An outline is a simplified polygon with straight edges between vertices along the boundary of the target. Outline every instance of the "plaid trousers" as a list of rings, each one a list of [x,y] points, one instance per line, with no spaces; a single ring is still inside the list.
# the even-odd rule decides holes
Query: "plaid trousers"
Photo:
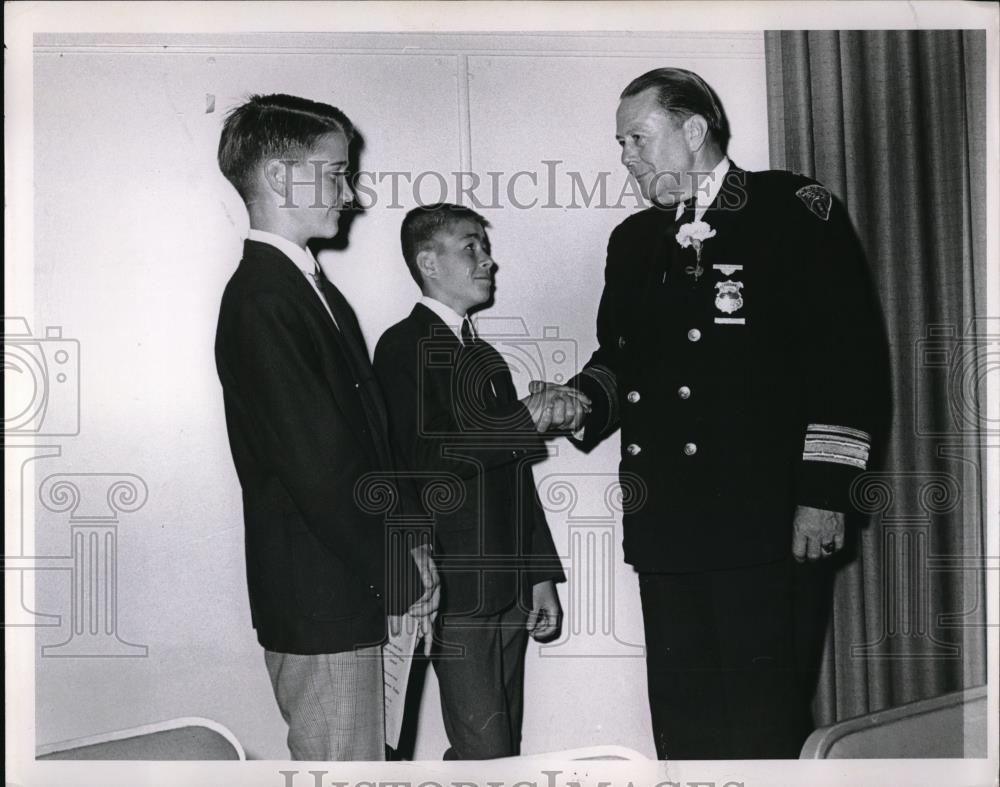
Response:
[[[292,759],[299,761],[381,761],[385,758],[384,738],[383,670],[380,645],[342,653],[310,655],[283,654],[265,650],[265,661],[280,712],[289,726],[288,744]]]

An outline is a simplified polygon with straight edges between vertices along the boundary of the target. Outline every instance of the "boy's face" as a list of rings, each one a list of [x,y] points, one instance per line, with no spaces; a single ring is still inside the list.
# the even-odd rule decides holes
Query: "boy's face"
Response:
[[[462,219],[435,233],[431,252],[434,263],[433,275],[427,280],[430,287],[429,294],[448,305],[461,315],[471,308],[487,302],[492,294],[495,265],[490,255],[489,239],[484,229],[476,220]]]
[[[338,233],[340,212],[354,196],[347,181],[348,155],[348,143],[343,133],[334,131],[319,138],[313,149],[284,171],[293,175],[291,182],[286,178],[281,208],[292,212],[292,218],[300,233],[308,238],[331,238]]]

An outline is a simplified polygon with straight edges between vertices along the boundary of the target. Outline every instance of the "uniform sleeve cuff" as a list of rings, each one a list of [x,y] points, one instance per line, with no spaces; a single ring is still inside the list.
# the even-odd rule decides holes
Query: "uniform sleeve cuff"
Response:
[[[844,426],[816,423],[810,423],[807,428],[803,444],[803,452],[797,473],[796,502],[800,505],[831,511],[847,512],[856,510],[850,498],[850,489],[855,479],[866,470],[870,452],[870,435],[862,430]]]
[[[854,468],[862,471],[866,469],[870,453],[871,437],[867,432],[849,427],[825,424],[809,424],[804,440],[802,460],[808,463],[825,463],[841,465]]]

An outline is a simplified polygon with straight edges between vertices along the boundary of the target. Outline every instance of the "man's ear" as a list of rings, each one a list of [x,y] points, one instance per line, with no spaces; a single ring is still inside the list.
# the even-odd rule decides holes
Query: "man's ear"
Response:
[[[268,190],[279,196],[282,200],[286,200],[286,186],[288,178],[292,176],[291,168],[291,164],[279,159],[270,159],[264,163],[262,175],[265,182],[267,184]]]
[[[416,266],[421,275],[424,280],[432,279],[436,279],[438,274],[436,253],[431,249],[424,249],[418,252],[416,259]]]
[[[708,124],[704,117],[697,114],[693,114],[684,121],[684,133],[690,152],[697,152],[704,146],[708,139]]]

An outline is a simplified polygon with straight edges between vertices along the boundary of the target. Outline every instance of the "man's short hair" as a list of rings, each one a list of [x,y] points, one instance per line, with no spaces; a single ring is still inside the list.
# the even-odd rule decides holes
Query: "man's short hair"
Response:
[[[417,255],[432,244],[437,233],[449,229],[461,220],[470,220],[476,222],[485,230],[490,227],[488,220],[470,208],[449,203],[436,203],[415,208],[409,211],[404,218],[401,228],[401,243],[404,259],[411,275],[419,286],[423,289],[423,280],[417,265]]]
[[[252,192],[256,169],[264,162],[273,158],[296,158],[309,152],[321,137],[335,131],[343,132],[349,144],[354,137],[353,124],[343,112],[334,106],[300,97],[283,94],[251,95],[245,103],[231,110],[226,117],[219,142],[218,161],[221,170],[246,202]]]
[[[693,72],[679,68],[658,68],[650,71],[633,80],[622,92],[620,98],[634,96],[648,89],[654,89],[662,109],[683,119],[698,114],[707,121],[711,138],[719,147],[722,153],[726,154],[730,137],[730,127],[722,103],[713,89],[699,76]]]

